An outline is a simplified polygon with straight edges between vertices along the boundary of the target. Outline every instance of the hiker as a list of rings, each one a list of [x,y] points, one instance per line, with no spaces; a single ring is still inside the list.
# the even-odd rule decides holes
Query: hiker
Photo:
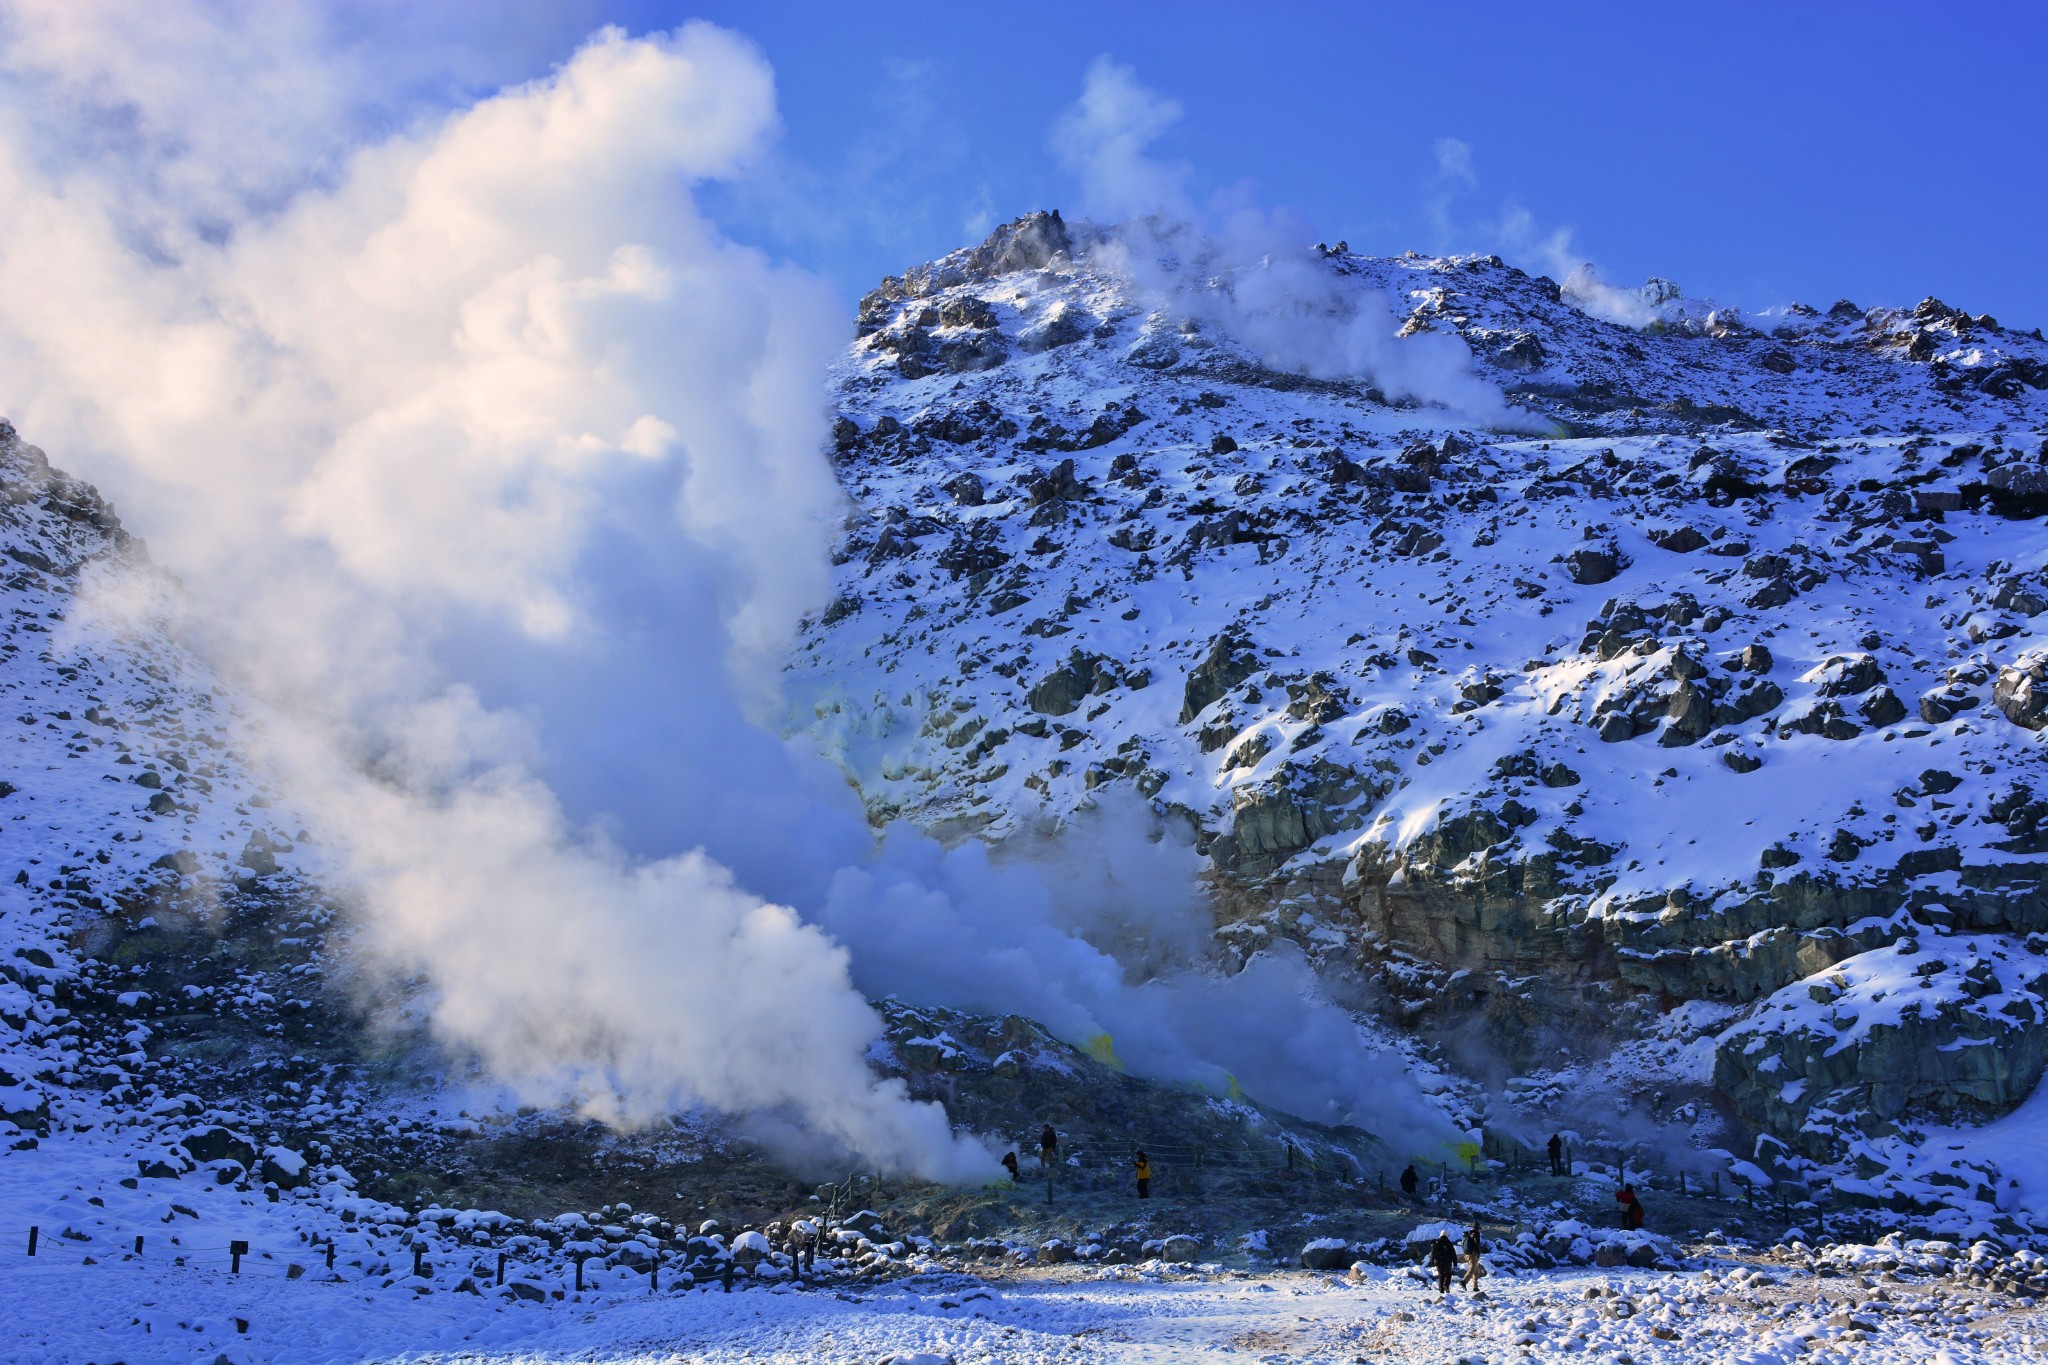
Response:
[[[1419,1176],[1411,1162],[1404,1170],[1399,1179],[1399,1185],[1405,1195],[1411,1198],[1415,1198],[1419,1182]]]
[[[1639,1230],[1644,1224],[1644,1209],[1631,1184],[1625,1183],[1615,1197],[1620,1207],[1622,1227],[1626,1230]]]
[[[1041,1162],[1049,1174],[1055,1158],[1058,1144],[1058,1137],[1051,1123],[1046,1123],[1042,1128],[1040,1139]]]
[[[1019,1161],[1017,1154],[1014,1150],[1006,1153],[1001,1160],[1001,1164],[1006,1170],[1014,1184],[1020,1177]]]
[[[1134,1172],[1138,1198],[1148,1200],[1151,1178],[1151,1168],[1147,1154],[1139,1150],[1134,1157]]]
[[[1456,1254],[1454,1246],[1446,1232],[1441,1232],[1430,1248],[1430,1258],[1436,1271],[1440,1295],[1447,1295],[1450,1287],[1456,1261]]]
[[[1476,1220],[1464,1236],[1463,1243],[1466,1265],[1464,1284],[1477,1295],[1479,1291],[1479,1282],[1485,1272],[1481,1259],[1484,1248],[1479,1222]]]
[[[1549,1138],[1547,1146],[1552,1176],[1566,1175],[1563,1158],[1563,1143],[1561,1137],[1555,1133]]]

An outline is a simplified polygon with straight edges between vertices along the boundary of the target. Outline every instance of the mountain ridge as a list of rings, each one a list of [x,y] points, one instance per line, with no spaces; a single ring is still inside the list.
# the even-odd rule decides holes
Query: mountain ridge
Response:
[[[1939,942],[1974,961],[2034,960],[2048,921],[2037,794],[2048,598],[2048,347],[1932,299],[1908,310],[1796,307],[1753,318],[1690,302],[1658,281],[1632,297],[1650,320],[1634,328],[1587,315],[1588,296],[1485,257],[1372,259],[1329,248],[1248,258],[1173,225],[1110,229],[1034,213],[971,248],[889,279],[862,301],[857,340],[836,369],[835,453],[853,505],[838,551],[838,598],[807,630],[789,674],[794,725],[839,757],[876,819],[907,818],[950,837],[1000,837],[1068,819],[1114,785],[1193,825],[1218,902],[1218,950],[1238,961],[1284,939],[1381,994],[1391,1016],[1468,1046],[1470,1064],[1536,1068],[1574,1010],[1625,1041],[1657,1001],[1696,1001],[1720,1036],[1782,991],[1864,1000],[1857,972],[1897,944]],[[1761,1136],[1828,1160],[1893,1138],[1912,1113],[1990,1117],[2018,1104],[2039,1077],[2030,1041],[1994,1076],[1944,1071],[1941,1046],[2037,1033],[2047,1015],[2024,990],[2000,1021],[1948,999],[1933,1043],[1879,1029],[1869,1068],[1906,1067],[1913,1106],[1832,1063],[1763,1092],[1753,1071],[1783,1065],[1796,1030],[1663,1076],[1665,1091],[1722,1111],[1700,1142]],[[1429,404],[1430,392],[1471,394],[1476,379],[1502,395],[1513,431]],[[1356,340],[1382,317],[1431,349],[1421,365]]]

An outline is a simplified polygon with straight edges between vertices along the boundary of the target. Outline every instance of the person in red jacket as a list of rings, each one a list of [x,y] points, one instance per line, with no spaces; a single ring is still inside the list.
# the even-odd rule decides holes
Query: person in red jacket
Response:
[[[1624,1184],[1616,1197],[1620,1208],[1622,1225],[1625,1230],[1636,1230],[1642,1227],[1644,1220],[1644,1209],[1631,1184]]]

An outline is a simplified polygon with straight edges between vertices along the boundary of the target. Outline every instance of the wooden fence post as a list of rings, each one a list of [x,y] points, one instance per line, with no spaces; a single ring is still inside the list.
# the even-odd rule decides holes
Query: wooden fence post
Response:
[[[27,1255],[32,1258],[37,1254],[37,1250],[39,1238],[39,1225],[30,1225],[27,1248]]]
[[[249,1245],[246,1240],[231,1240],[229,1251],[231,1256],[231,1273],[239,1275],[241,1258],[248,1254]]]

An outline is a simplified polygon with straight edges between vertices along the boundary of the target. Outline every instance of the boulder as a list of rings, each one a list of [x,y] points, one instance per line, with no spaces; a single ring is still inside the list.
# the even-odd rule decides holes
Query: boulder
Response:
[[[1159,371],[1170,369],[1180,363],[1181,354],[1171,335],[1161,332],[1143,338],[1125,354],[1125,362],[1143,369]]]
[[[1072,240],[1059,212],[1038,210],[997,227],[983,243],[970,254],[970,263],[979,272],[994,275],[1042,269],[1060,255],[1072,252]]]
[[[759,1231],[750,1229],[736,1234],[732,1239],[730,1248],[735,1262],[743,1270],[750,1270],[768,1260],[772,1252],[772,1248],[766,1236]]]
[[[1546,363],[1547,357],[1540,340],[1533,335],[1524,332],[1497,352],[1495,357],[1498,363],[1508,368],[1527,371],[1540,369]]]
[[[1675,553],[1690,553],[1706,546],[1708,542],[1706,537],[1689,525],[1676,528],[1654,530],[1648,533],[1648,539],[1659,548]]]
[[[1714,700],[1710,691],[1690,680],[1680,681],[1671,694],[1667,710],[1667,723],[1660,742],[1668,746],[1691,744],[1702,738],[1714,728]]]
[[[1087,698],[1112,690],[1123,681],[1122,671],[1112,659],[1075,649],[1064,664],[1041,679],[1029,690],[1027,704],[1031,710],[1040,714],[1057,716],[1073,713]]]
[[[1808,678],[1816,683],[1818,694],[1825,697],[1840,697],[1858,695],[1886,682],[1886,675],[1876,659],[1868,654],[1831,657]]]
[[[279,847],[263,831],[259,830],[252,833],[238,859],[238,864],[258,876],[272,875],[280,869],[275,854]]]
[[[1898,723],[1907,717],[1908,711],[1902,699],[1888,686],[1880,686],[1867,693],[1858,708],[1858,712],[1870,725],[1880,728]]]
[[[1074,459],[1069,458],[1061,461],[1049,471],[1042,471],[1030,477],[1025,484],[1026,495],[1032,506],[1037,507],[1054,502],[1074,501],[1086,496],[1088,486],[1077,477]]]
[[[1583,585],[1598,585],[1612,580],[1629,562],[1616,545],[1601,545],[1577,548],[1562,558],[1567,572],[1574,582]]]
[[[1165,1238],[1160,1251],[1160,1259],[1169,1264],[1186,1265],[1194,1262],[1200,1251],[1200,1242],[1195,1236],[1182,1234]]]
[[[1187,676],[1184,693],[1184,704],[1179,718],[1182,725],[1192,722],[1201,712],[1254,674],[1261,665],[1248,637],[1233,626],[1215,637],[1203,658]]]
[[[2048,652],[2030,652],[2000,670],[1993,685],[1992,700],[1997,709],[2011,722],[2028,730],[2038,731],[2048,728]]]
[[[264,1150],[257,1174],[259,1179],[283,1189],[294,1189],[306,1182],[309,1166],[305,1157],[292,1149],[280,1146],[272,1146]]]
[[[1354,1253],[1349,1243],[1337,1238],[1322,1238],[1306,1243],[1300,1254],[1300,1263],[1303,1268],[1314,1271],[1342,1270],[1350,1266],[1354,1258]]]
[[[962,295],[947,300],[938,310],[940,325],[946,327],[964,327],[981,330],[997,327],[997,317],[992,307],[981,298],[971,295]]]
[[[259,1151],[254,1143],[224,1127],[214,1126],[193,1131],[180,1139],[179,1144],[200,1164],[228,1159],[246,1168],[255,1167]]]
[[[1040,353],[1075,343],[1087,337],[1096,325],[1096,319],[1081,308],[1062,299],[1052,305],[1039,320],[1018,335],[1018,346],[1029,353]]]

